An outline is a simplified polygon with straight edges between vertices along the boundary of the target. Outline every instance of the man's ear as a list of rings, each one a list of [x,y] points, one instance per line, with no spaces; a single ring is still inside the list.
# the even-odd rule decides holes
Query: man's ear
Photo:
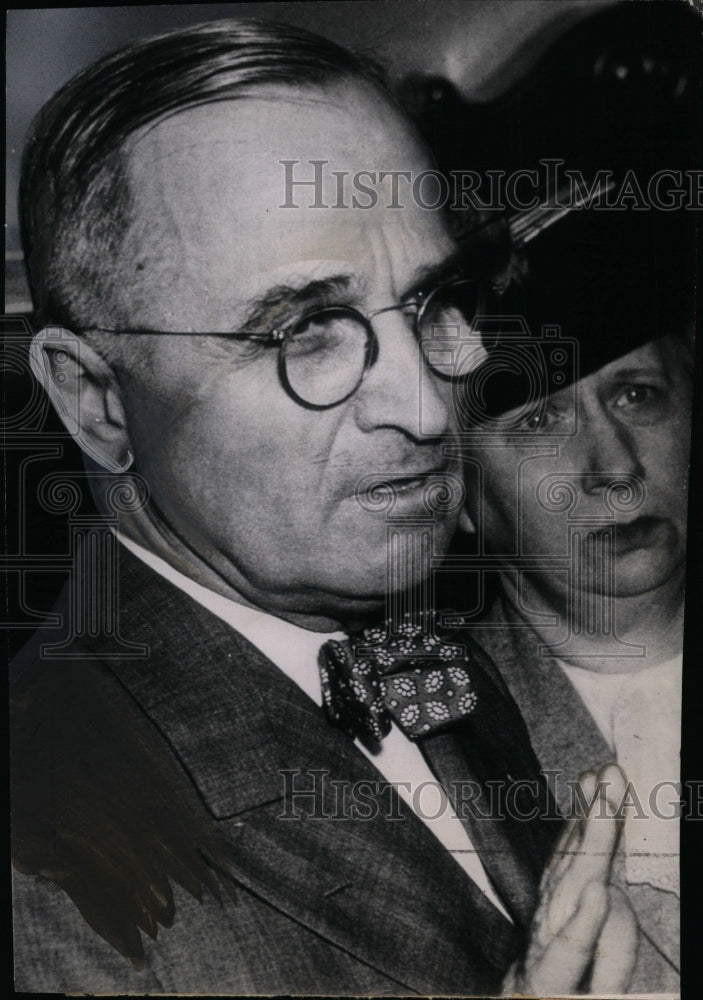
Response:
[[[124,411],[116,378],[111,368],[90,344],[63,327],[45,327],[34,336],[30,346],[30,362],[33,373],[44,388],[66,428],[85,452],[105,469],[116,473],[126,471],[132,463]]]

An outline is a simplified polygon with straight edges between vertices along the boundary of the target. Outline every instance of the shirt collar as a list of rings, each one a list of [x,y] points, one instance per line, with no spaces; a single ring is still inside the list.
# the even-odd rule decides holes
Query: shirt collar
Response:
[[[122,535],[118,535],[120,542],[135,556],[157,573],[241,634],[254,645],[305,692],[318,706],[322,704],[318,659],[321,646],[329,639],[344,640],[346,636],[344,632],[322,633],[307,630],[259,609],[240,604],[205,587],[183,574],[157,555]]]

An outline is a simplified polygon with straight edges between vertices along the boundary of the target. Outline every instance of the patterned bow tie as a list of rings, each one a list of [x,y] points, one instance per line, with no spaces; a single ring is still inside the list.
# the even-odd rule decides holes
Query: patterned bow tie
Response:
[[[382,740],[389,733],[393,719],[407,736],[415,740],[444,729],[472,713],[477,703],[477,696],[471,675],[470,660],[463,646],[453,645],[423,632],[421,627],[406,620],[389,640],[390,620],[384,628],[368,629],[348,643],[331,639],[322,646],[319,659],[323,702],[329,721],[363,743],[374,754],[380,752]]]

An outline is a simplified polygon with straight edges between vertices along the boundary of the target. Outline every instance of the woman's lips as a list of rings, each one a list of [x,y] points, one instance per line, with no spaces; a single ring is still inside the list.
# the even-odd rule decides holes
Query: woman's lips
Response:
[[[629,523],[616,525],[615,538],[615,552],[619,555],[625,554],[640,548],[645,548],[656,542],[656,536],[665,528],[665,522],[662,518],[650,516],[642,516]]]

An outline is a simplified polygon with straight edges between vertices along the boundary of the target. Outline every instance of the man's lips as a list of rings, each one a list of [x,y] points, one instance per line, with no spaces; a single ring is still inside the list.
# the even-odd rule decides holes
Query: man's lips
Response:
[[[394,475],[384,475],[383,481],[391,484],[397,492],[413,489],[426,486],[430,479],[446,477],[451,471],[448,467],[443,466],[437,468],[425,469],[414,472],[405,471]]]
[[[414,468],[406,466],[400,469],[370,473],[360,477],[350,495],[357,500],[377,496],[384,491],[392,491],[397,498],[423,492],[430,484],[446,482],[449,476],[459,477],[459,471],[448,462],[436,465]]]

